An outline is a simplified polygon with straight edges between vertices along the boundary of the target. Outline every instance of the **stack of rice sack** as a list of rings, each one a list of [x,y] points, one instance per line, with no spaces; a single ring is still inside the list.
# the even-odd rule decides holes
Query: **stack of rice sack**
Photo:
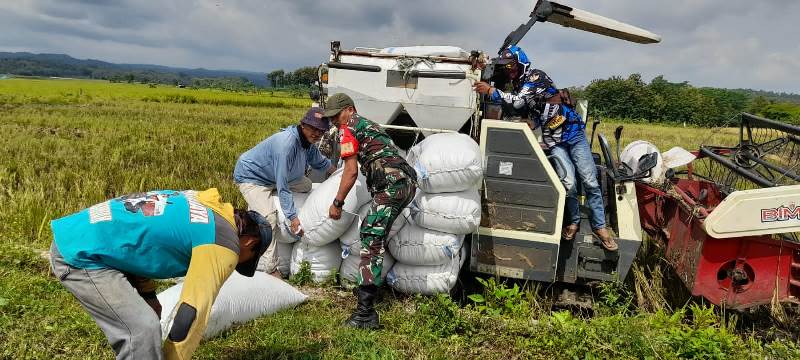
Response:
[[[276,255],[278,259],[277,270],[285,277],[290,276],[290,263],[292,251],[295,243],[299,239],[291,234],[290,227],[290,223],[283,212],[278,196],[272,195],[269,200],[274,202],[274,205],[277,210],[277,224],[272,224],[278,228],[274,236],[273,240],[276,244]],[[294,203],[296,208],[302,208],[310,193],[301,193],[293,192]],[[266,264],[269,261],[262,257],[257,269],[259,271],[266,271]],[[268,256],[265,253],[264,257]]]
[[[360,235],[360,227],[361,223],[366,216],[371,206],[371,202],[367,202],[358,212],[358,217],[351,226],[340,238],[341,252],[342,262],[339,270],[340,276],[340,284],[345,287],[351,287],[357,285],[357,281],[359,273],[359,267],[361,259],[360,254],[362,246]],[[406,225],[407,221],[410,217],[410,211],[406,208],[397,218],[392,226],[387,239],[391,238]],[[385,252],[384,255],[381,277],[384,281],[395,260],[389,252]]]
[[[334,220],[329,217],[329,208],[338,191],[342,170],[340,169],[322,183],[315,186],[309,194],[294,194],[295,204],[299,209],[298,216],[305,234],[300,238],[291,233],[289,220],[279,211],[277,225],[280,229],[277,239],[277,250],[279,261],[279,269],[283,275],[296,275],[300,270],[303,261],[308,261],[315,282],[323,282],[339,269],[342,260],[341,249],[338,238],[350,228],[357,216],[357,210],[370,201],[371,197],[366,187],[365,178],[360,174],[355,184],[346,198],[340,219]]]
[[[269,200],[274,202],[274,205],[277,210],[277,223],[271,225],[278,228],[274,233],[273,240],[276,244],[276,255],[278,259],[277,270],[285,277],[290,276],[290,264],[291,254],[295,243],[299,238],[292,236],[290,229],[290,223],[283,212],[280,203],[279,199],[276,195],[272,195]],[[302,207],[310,193],[301,193],[295,192],[293,195],[296,208]],[[263,254],[256,271],[267,271],[266,264],[268,263],[267,254]]]
[[[396,262],[387,275],[387,283],[395,289],[405,293],[433,294],[449,292],[456,282],[459,270],[466,257],[466,250],[463,246],[464,235],[472,233],[478,229],[481,214],[479,190],[483,176],[482,156],[478,144],[465,134],[444,133],[430,136],[409,150],[407,160],[417,171],[419,188],[415,198],[409,206],[403,225],[389,241],[387,248]]]

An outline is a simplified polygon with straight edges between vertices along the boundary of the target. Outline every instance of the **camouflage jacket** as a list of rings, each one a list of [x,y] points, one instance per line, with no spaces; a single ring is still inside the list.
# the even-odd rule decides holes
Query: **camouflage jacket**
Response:
[[[355,113],[346,123],[341,125],[339,129],[340,141],[340,154],[341,158],[346,158],[350,156],[357,155],[357,159],[365,176],[369,177],[369,170],[372,166],[375,160],[381,159],[381,165],[385,167],[402,168],[406,164],[404,159],[400,156],[398,150],[389,136],[375,123]]]

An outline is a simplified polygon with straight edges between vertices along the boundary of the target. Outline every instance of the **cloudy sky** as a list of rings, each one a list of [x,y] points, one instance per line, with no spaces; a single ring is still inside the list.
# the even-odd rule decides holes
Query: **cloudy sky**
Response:
[[[410,45],[456,45],[468,50],[479,49],[494,53],[508,32],[526,20],[534,2],[530,0],[489,1],[457,0],[421,1],[355,0],[157,0],[4,0],[0,10],[0,51],[19,51],[65,53],[77,58],[90,58],[116,62],[262,71],[319,64],[327,59],[329,40],[341,40],[344,47],[364,46],[379,47]],[[662,43],[653,45],[639,45],[549,24],[537,24],[521,44],[538,67],[549,73],[559,86],[584,85],[593,79],[639,72],[647,79],[660,74],[673,81],[687,81],[697,86],[740,87],[800,93],[800,29],[797,25],[800,0],[751,1],[747,0],[561,0],[566,4],[648,29],[662,36]]]

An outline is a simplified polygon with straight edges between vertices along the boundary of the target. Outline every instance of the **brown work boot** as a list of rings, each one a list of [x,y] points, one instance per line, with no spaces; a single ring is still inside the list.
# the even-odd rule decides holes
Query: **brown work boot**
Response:
[[[562,239],[563,239],[567,241],[572,241],[575,237],[575,236],[579,229],[579,225],[577,224],[572,224],[567,226],[562,229]]]
[[[605,227],[603,228],[596,229],[592,231],[599,239],[602,245],[606,250],[610,251],[614,251],[618,250],[618,246],[611,235]]]

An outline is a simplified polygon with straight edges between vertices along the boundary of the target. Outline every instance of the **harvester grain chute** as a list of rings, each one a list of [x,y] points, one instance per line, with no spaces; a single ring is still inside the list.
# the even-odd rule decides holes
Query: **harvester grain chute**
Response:
[[[678,180],[674,170],[664,171],[662,158],[648,148],[631,161],[622,161],[618,149],[616,159],[604,135],[597,136],[602,152],[595,155],[608,223],[615,233],[619,251],[607,252],[593,235],[585,214],[574,242],[560,239],[566,195],[556,167],[527,121],[510,112],[505,114],[485,98],[477,96],[472,87],[477,80],[499,81],[493,70],[496,59],[490,59],[483,51],[467,51],[451,46],[426,46],[343,49],[338,41],[332,41],[330,60],[319,67],[321,103],[328,94],[344,92],[354,100],[358,113],[386,127],[398,146],[405,149],[434,132],[458,132],[469,134],[479,145],[484,157],[483,212],[480,229],[466,238],[470,247],[468,265],[472,272],[545,282],[582,283],[626,277],[642,243],[642,229],[652,236],[659,236],[674,248],[668,255],[681,260],[671,261],[691,291],[718,304],[725,302],[737,309],[764,303],[764,294],[779,287],[778,300],[796,299],[800,272],[800,247],[775,234],[738,237],[734,240],[711,238],[714,214],[731,201],[745,203],[753,200],[734,191],[732,181],[699,180],[696,172]],[[771,162],[773,151],[789,151],[784,158],[797,154],[797,130],[776,122],[744,116],[741,142],[737,148],[702,147],[695,155],[704,160],[724,159],[719,163],[748,171],[733,171],[750,179],[764,179],[775,185],[798,179],[792,163]],[[499,50],[518,43],[536,22],[548,22],[639,43],[658,43],[661,37],[646,30],[547,0],[538,0],[528,22],[510,33]],[[776,196],[780,190],[771,189],[769,204],[800,209],[788,200],[798,192],[793,187]],[[759,139],[752,130],[758,128],[787,133],[774,139]],[[728,249],[724,256],[704,253],[703,241]],[[781,274],[768,285],[764,283],[760,269],[770,267]],[[670,177],[671,190],[654,185],[652,179],[663,178],[666,172]],[[722,262],[703,267],[709,256]],[[729,215],[720,213],[721,223],[731,222]],[[791,223],[785,232],[796,232],[798,224]],[[724,287],[736,296],[720,294]],[[745,277],[754,285],[742,285]],[[758,280],[752,281],[750,273],[756,273]],[[614,134],[619,145],[621,132]],[[749,262],[758,257],[759,264]]]

